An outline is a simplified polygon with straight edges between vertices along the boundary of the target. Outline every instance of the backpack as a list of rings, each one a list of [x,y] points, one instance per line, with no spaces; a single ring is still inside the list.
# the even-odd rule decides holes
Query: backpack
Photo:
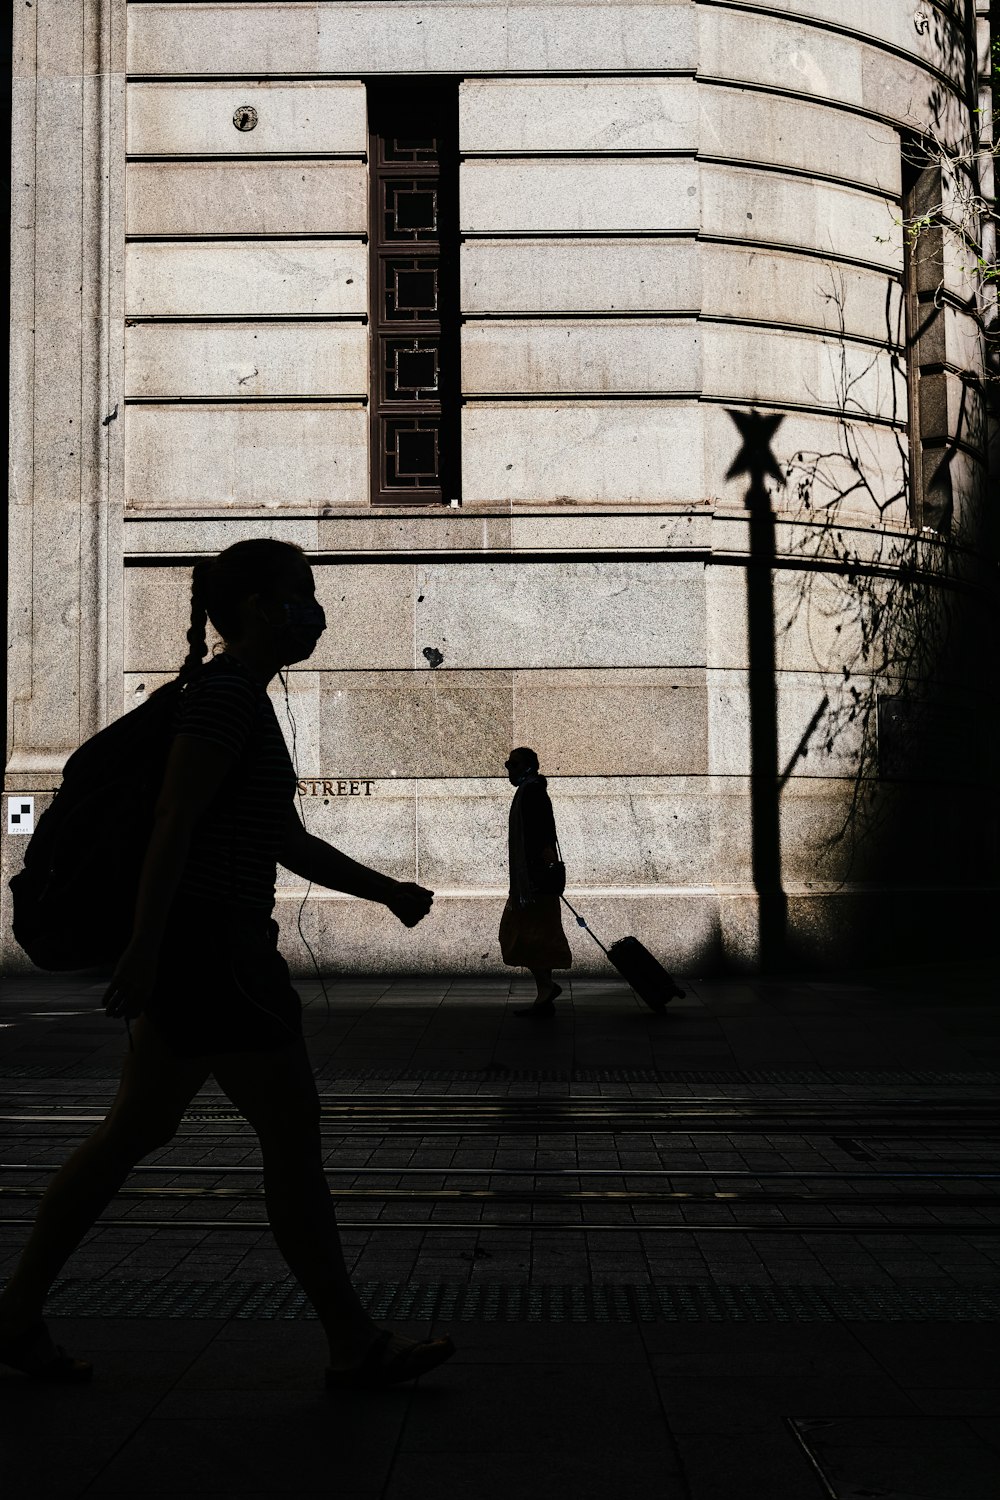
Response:
[[[145,702],[88,739],[67,759],[60,788],[39,819],[25,852],[23,869],[8,882],[13,900],[12,931],[17,942],[37,967],[54,971],[114,965],[130,942],[138,884],[171,742],[173,720],[183,686],[177,678],[154,691]]]

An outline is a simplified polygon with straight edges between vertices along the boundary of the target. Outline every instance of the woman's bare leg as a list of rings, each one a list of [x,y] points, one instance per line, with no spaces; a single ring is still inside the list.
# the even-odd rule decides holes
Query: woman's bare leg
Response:
[[[551,997],[553,986],[553,974],[551,968],[533,968],[529,970],[536,984],[536,1003],[543,1003]]]
[[[16,1267],[0,1297],[0,1333],[10,1335],[40,1318],[46,1295],[69,1257],[111,1200],[139,1159],[171,1140],[186,1107],[209,1073],[208,1059],[179,1058],[172,1054],[144,1016],[132,1026],[134,1048],[126,1054],[116,1099],[104,1122],[74,1151],[50,1183],[40,1203],[33,1229]]]
[[[266,1209],[270,1225],[282,1255],[314,1307],[329,1341],[331,1365],[343,1369],[357,1364],[379,1331],[354,1290],[344,1259],[336,1217],[323,1166],[318,1095],[304,1042],[299,1040],[273,1053],[233,1053],[212,1057],[211,1067],[218,1084],[258,1134],[262,1152]]]

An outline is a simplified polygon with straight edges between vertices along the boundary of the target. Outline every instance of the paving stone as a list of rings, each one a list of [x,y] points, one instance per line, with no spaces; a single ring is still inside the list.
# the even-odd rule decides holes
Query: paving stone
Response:
[[[720,1415],[721,1426],[712,1433],[679,1433],[671,1426],[691,1500],[757,1500],[766,1494],[768,1500],[802,1500],[817,1493],[816,1475],[808,1460],[784,1425],[777,1418],[763,1430],[732,1432]]]

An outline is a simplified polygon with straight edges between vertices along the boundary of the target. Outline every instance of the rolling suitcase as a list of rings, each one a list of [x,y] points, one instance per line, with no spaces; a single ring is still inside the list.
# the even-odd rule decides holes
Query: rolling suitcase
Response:
[[[685,994],[659,962],[635,936],[627,936],[606,947],[563,895],[562,899],[573,914],[578,925],[584,928],[604,952],[616,969],[643,1002],[652,1010],[662,1012],[672,998],[684,998]]]

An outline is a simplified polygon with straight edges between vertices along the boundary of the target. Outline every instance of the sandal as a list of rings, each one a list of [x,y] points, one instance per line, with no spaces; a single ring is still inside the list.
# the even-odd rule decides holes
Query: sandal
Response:
[[[380,1388],[420,1377],[455,1354],[455,1346],[449,1337],[443,1337],[405,1347],[391,1355],[386,1355],[393,1335],[392,1330],[383,1330],[366,1352],[358,1366],[345,1370],[326,1369],[325,1382],[327,1389],[360,1388]]]
[[[43,1321],[39,1320],[15,1336],[0,1340],[0,1364],[5,1364],[38,1381],[55,1384],[78,1384],[90,1381],[94,1372],[93,1364],[68,1355],[62,1347],[54,1344]]]

